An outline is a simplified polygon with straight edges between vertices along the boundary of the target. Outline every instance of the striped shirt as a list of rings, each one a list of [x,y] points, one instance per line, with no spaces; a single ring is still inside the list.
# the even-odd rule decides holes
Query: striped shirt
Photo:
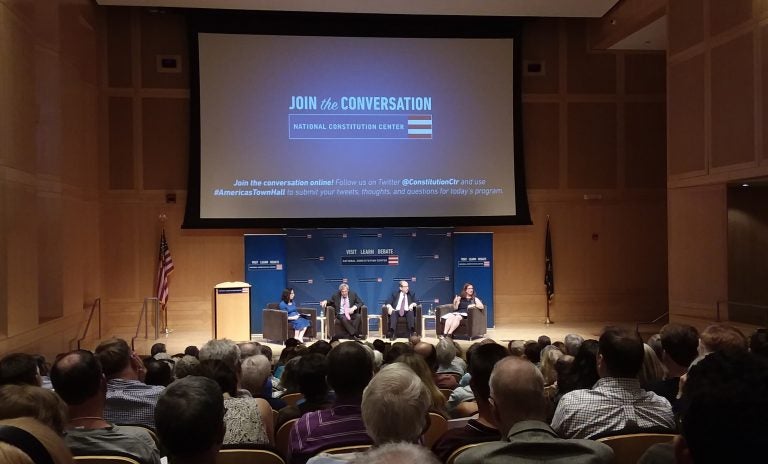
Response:
[[[155,429],[154,412],[157,401],[165,387],[148,385],[140,381],[115,378],[107,381],[107,395],[104,413],[104,419],[115,424],[140,424]]]
[[[332,408],[305,413],[294,425],[290,433],[289,458],[290,464],[304,464],[311,457],[326,449],[343,446],[361,445],[372,444],[371,438],[367,435],[361,415],[360,398],[356,402],[348,403],[336,403]]]
[[[626,431],[658,430],[665,429],[674,430],[675,424],[671,407],[668,400],[652,392],[648,392],[640,388],[639,380],[630,378],[605,377],[598,380],[592,389],[575,390],[564,395],[558,403],[552,422],[552,428],[563,438],[591,438],[597,436]]]

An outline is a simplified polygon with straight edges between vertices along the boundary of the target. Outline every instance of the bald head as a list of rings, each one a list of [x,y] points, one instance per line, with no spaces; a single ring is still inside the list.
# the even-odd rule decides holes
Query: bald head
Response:
[[[528,360],[515,357],[506,357],[497,362],[491,374],[489,384],[494,416],[498,423],[500,430],[504,436],[514,424],[523,420],[535,420],[546,421],[546,411],[543,393],[544,381],[541,373],[538,368]]]

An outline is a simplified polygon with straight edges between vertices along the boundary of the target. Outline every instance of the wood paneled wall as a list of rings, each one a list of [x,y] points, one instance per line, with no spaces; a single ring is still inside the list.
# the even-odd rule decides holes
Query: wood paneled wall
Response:
[[[768,175],[767,149],[768,95],[766,84],[768,64],[768,2],[747,0],[722,1],[712,0],[681,0],[668,3],[668,9],[668,150],[669,286],[669,301],[672,320],[692,322],[701,326],[713,320],[717,302],[729,299],[729,272],[736,270],[727,263],[732,260],[729,256],[739,255],[747,244],[728,235],[728,218],[727,183]]]
[[[0,0],[0,68],[2,75],[0,90],[0,252],[0,354],[17,348],[51,355],[66,350],[81,322],[84,305],[98,296],[101,290],[99,210],[99,141],[104,129],[99,123],[99,98],[101,89],[103,28],[102,11],[89,0],[30,2]]]

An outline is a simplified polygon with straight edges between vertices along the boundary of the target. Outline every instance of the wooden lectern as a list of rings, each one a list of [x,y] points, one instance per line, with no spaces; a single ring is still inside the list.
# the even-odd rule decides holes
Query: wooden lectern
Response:
[[[221,282],[214,287],[214,306],[213,339],[220,339],[226,338],[238,342],[251,341],[250,326],[250,284],[243,282]]]

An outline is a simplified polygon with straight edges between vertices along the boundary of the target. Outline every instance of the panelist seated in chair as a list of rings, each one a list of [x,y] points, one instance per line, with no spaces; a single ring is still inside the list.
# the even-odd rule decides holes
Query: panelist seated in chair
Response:
[[[397,324],[400,318],[404,317],[407,322],[408,331],[409,335],[416,335],[415,324],[414,310],[419,303],[414,292],[410,292],[408,281],[402,280],[399,283],[399,290],[393,293],[390,297],[385,306],[389,316],[389,329],[388,336],[391,341],[395,340]]]
[[[454,311],[443,315],[442,318],[445,319],[443,332],[445,336],[453,338],[453,332],[459,327],[461,320],[468,317],[468,310],[475,308],[483,309],[484,306],[480,298],[476,296],[473,284],[469,283],[465,283],[460,294],[455,296],[453,303]]]
[[[324,308],[332,307],[337,319],[341,324],[351,339],[362,339],[361,330],[361,321],[360,310],[364,304],[358,295],[349,289],[349,284],[343,283],[339,286],[339,290],[332,295],[328,300],[324,300],[319,303]]]
[[[294,290],[291,288],[285,288],[282,293],[279,308],[288,313],[288,321],[294,330],[294,338],[302,342],[305,333],[310,324],[309,320],[299,312],[294,302],[295,294]]]

